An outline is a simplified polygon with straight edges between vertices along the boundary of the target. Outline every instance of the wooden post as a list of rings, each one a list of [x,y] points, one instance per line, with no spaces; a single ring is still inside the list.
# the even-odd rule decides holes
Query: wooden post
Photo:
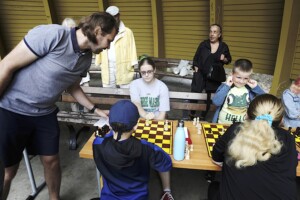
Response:
[[[164,32],[162,10],[162,1],[160,0],[151,0],[152,19],[153,35],[154,54],[153,56],[156,57],[163,58],[165,57],[164,38]]]
[[[54,10],[53,2],[50,0],[43,0],[44,10],[45,8],[45,13],[48,24],[58,23],[57,20],[57,19],[54,13],[55,13]]]
[[[223,11],[223,1],[221,0],[210,0],[210,24],[218,24],[222,25]]]
[[[3,59],[6,54],[6,51],[4,45],[2,41],[3,41],[1,35],[0,36],[0,60]]]
[[[271,88],[270,93],[280,97],[283,91],[289,86],[290,82],[290,78],[293,61],[297,38],[298,28],[300,24],[300,15],[299,11],[300,5],[300,0],[285,0],[284,7],[282,22],[279,45],[276,62],[275,68],[274,75]]]
[[[108,0],[98,0],[98,3],[99,11],[103,11],[104,12],[109,5],[108,2]]]

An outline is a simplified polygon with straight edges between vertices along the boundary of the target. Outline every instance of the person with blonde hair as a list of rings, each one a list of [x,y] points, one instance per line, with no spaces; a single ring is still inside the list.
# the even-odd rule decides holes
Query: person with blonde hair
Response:
[[[299,77],[294,81],[293,81],[289,89],[287,89],[283,92],[282,97],[282,101],[284,105],[285,109],[285,113],[284,115],[283,122],[285,127],[294,127],[292,128],[300,127],[300,77]]]
[[[211,188],[216,186],[216,182],[212,183],[209,189],[209,199],[241,200],[266,199],[297,199],[296,181],[297,153],[293,136],[286,130],[279,127],[284,113],[284,108],[280,99],[270,94],[264,94],[257,97],[251,102],[247,111],[247,120],[243,123],[235,123],[229,127],[222,137],[220,137],[214,146],[212,154],[213,162],[222,166],[222,178],[217,192],[212,192]]]

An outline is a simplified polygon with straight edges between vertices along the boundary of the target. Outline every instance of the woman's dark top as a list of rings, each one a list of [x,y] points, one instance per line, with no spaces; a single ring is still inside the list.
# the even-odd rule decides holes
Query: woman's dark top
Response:
[[[234,166],[234,163],[226,162],[228,144],[235,136],[235,132],[238,128],[239,123],[235,123],[226,131],[222,137],[220,137],[214,146],[212,156],[214,161],[223,162],[219,199],[226,200],[296,200],[297,198],[296,180],[297,154],[294,137],[286,130],[279,128],[274,128],[276,134],[278,139],[283,145],[280,153],[272,156],[269,160],[262,162],[258,162],[256,165],[239,169]]]
[[[205,91],[210,91],[215,92],[219,86],[220,86],[221,82],[210,80],[205,77],[209,73],[209,69],[211,65],[218,65],[218,66],[223,68],[224,64],[229,64],[230,63],[232,58],[231,57],[229,49],[226,43],[221,41],[219,42],[219,46],[216,52],[212,54],[211,51],[210,40],[206,40],[202,42],[201,42],[194,56],[193,62],[193,66],[197,66],[199,70],[197,70],[199,71],[194,73],[193,83],[192,84],[192,92],[202,92],[203,89],[207,90]],[[223,53],[226,58],[227,58],[227,62],[225,63],[219,59]]]

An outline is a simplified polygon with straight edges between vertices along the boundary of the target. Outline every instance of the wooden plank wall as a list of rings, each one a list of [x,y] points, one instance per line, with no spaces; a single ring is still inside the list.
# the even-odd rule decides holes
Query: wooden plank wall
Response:
[[[224,40],[229,46],[233,59],[233,61],[239,58],[249,58],[253,63],[255,72],[262,73],[273,74],[275,65],[279,41],[283,12],[284,0],[238,0],[223,0],[224,7],[223,12],[223,32]]]
[[[154,32],[153,28],[155,24],[152,22],[153,2],[157,2],[162,7],[156,11],[162,12],[163,29],[161,32],[164,38],[162,46],[164,49],[162,54],[165,58],[186,59],[191,60],[200,42],[208,38],[210,15],[210,0],[133,0],[54,0],[56,1],[48,0],[0,0],[0,35],[3,49],[8,52],[23,38],[27,31],[37,25],[51,23],[51,19],[49,20],[49,9],[55,18],[52,22],[60,24],[65,17],[70,17],[78,20],[82,17],[94,12],[102,10],[105,3],[105,8],[109,5],[115,5],[120,8],[121,18],[127,27],[131,28],[135,36],[138,55],[145,54],[154,55],[154,48],[160,45],[154,44]],[[283,10],[284,0],[223,0],[223,15],[222,20],[224,41],[229,45],[233,57],[233,61],[240,57],[248,58],[253,61],[255,72],[273,74],[277,53],[280,34]],[[291,76],[293,78],[299,75],[300,67],[300,44],[298,35],[297,49],[294,56],[294,64]],[[51,3],[54,9],[47,8],[46,2]]]
[[[136,43],[137,49],[137,56],[144,54],[153,55],[153,40],[152,21],[151,0],[134,0],[136,1],[128,0],[109,0],[108,2],[110,6],[113,5],[118,6],[120,10],[121,18],[125,25],[133,31]]]
[[[290,78],[293,79],[295,79],[300,76],[300,24],[298,27],[298,33],[297,37],[296,48],[294,54],[293,64]]]
[[[187,0],[183,1],[177,0],[162,0],[163,21],[164,27],[165,49],[165,57],[168,58],[185,59],[192,60],[198,46],[201,41],[208,38],[209,30],[209,0]]]
[[[81,18],[89,15],[94,12],[98,12],[99,8],[98,1],[94,0],[83,0],[85,1],[79,0],[54,0],[53,3],[55,11],[57,18],[57,24],[61,24],[63,20],[67,17],[72,18],[78,23],[78,22]]]
[[[37,25],[42,24],[47,24],[47,20],[43,3],[43,1],[39,0],[25,0],[21,1],[1,0],[0,3],[0,26],[1,34],[3,45],[7,51],[11,50],[21,41],[24,36],[28,31],[30,29]]]

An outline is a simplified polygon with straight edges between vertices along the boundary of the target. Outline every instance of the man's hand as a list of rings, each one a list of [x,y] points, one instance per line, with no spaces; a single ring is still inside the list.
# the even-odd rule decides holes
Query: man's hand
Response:
[[[109,112],[109,110],[102,110],[98,108],[96,109],[95,110],[95,114],[97,114],[99,116],[103,117],[108,118]]]
[[[254,79],[249,79],[247,83],[248,86],[253,89],[254,88],[257,86],[257,81],[253,80]]]
[[[233,84],[232,76],[228,76],[226,82],[227,85],[231,87]]]
[[[153,112],[150,112],[145,115],[145,119],[151,120],[154,119],[155,116]]]

